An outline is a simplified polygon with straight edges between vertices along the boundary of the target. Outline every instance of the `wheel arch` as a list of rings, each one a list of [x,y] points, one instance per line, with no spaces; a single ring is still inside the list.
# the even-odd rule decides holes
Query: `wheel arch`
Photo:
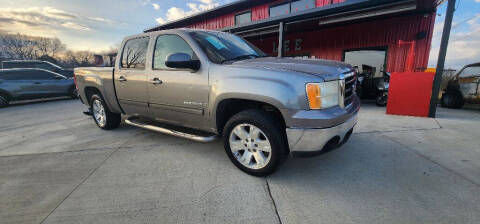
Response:
[[[218,102],[215,108],[214,115],[215,127],[218,134],[222,134],[224,129],[225,125],[231,117],[240,112],[245,110],[252,109],[259,109],[270,113],[275,119],[279,121],[281,126],[285,129],[286,124],[282,114],[279,108],[269,103],[262,101],[249,99],[237,98],[226,98]]]
[[[15,98],[7,91],[2,89],[1,89],[0,90],[0,94],[7,96],[8,100],[11,100]]]

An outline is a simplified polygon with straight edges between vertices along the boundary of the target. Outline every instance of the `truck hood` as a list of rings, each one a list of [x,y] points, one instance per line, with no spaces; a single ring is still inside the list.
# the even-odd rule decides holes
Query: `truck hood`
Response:
[[[320,77],[326,81],[331,80],[338,79],[340,74],[348,72],[352,70],[351,66],[345,63],[336,61],[329,60],[307,59],[279,58],[273,57],[262,58],[250,59],[239,61],[234,62],[230,65],[234,66],[259,68],[272,70],[283,71],[289,71],[298,73],[302,73],[312,75]]]

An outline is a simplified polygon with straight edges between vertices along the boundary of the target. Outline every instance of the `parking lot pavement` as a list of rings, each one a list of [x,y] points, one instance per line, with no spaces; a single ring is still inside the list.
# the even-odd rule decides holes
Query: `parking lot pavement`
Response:
[[[99,131],[91,119],[81,114],[83,106],[75,100],[65,100],[8,107],[0,110],[0,223],[480,223],[480,129],[479,110],[439,110],[439,119],[416,118],[384,115],[384,108],[366,105],[362,108],[358,125],[350,141],[341,148],[322,156],[311,158],[290,158],[278,172],[267,178],[251,177],[237,170],[229,161],[220,142],[201,144],[132,127],[124,126],[114,131]]]

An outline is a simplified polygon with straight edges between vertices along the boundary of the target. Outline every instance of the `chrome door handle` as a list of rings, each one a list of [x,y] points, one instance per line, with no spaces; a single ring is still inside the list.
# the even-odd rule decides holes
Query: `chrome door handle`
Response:
[[[163,83],[163,81],[158,78],[155,78],[149,82],[152,83],[154,85],[159,85]]]
[[[124,76],[120,76],[117,80],[121,82],[124,82],[128,80],[124,77]]]

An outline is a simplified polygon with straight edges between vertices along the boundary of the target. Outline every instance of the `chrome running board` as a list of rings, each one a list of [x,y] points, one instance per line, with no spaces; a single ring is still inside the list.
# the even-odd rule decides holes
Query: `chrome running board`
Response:
[[[170,129],[153,125],[141,122],[134,118],[127,118],[129,119],[125,119],[125,123],[134,126],[165,134],[166,134],[183,138],[199,142],[206,143],[215,141],[218,137],[216,135],[208,136],[202,136],[183,132]]]

